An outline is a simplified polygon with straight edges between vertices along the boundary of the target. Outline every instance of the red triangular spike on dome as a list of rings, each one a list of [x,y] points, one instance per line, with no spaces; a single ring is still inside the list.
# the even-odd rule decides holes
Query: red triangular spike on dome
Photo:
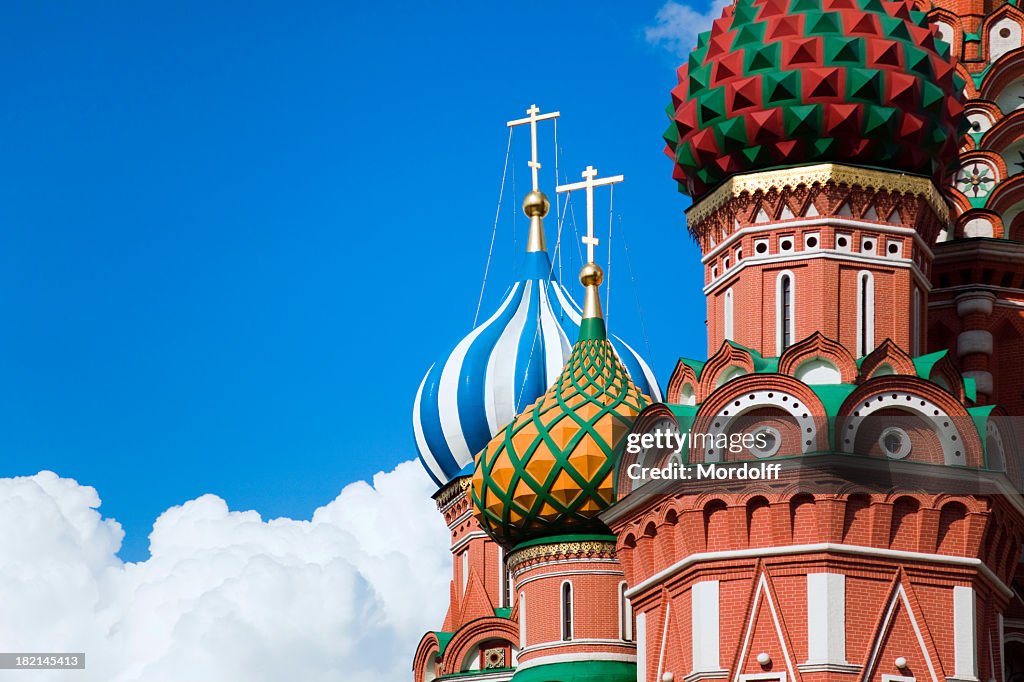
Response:
[[[926,122],[923,118],[911,113],[904,113],[900,125],[899,134],[902,142],[906,144],[915,145],[920,143],[922,135]]]
[[[700,162],[705,164],[713,162],[718,156],[720,151],[712,129],[708,128],[699,131],[691,137],[691,145],[695,156]]]
[[[833,104],[825,107],[825,132],[827,136],[837,138],[849,138],[857,136],[861,132],[860,121],[860,114],[862,107],[857,104]]]
[[[761,82],[761,78],[754,76],[734,82],[728,86],[728,96],[727,100],[729,108],[729,115],[732,116],[739,112],[754,106],[760,106],[762,98],[760,86]]]
[[[803,35],[802,25],[803,21],[803,15],[799,14],[792,14],[778,17],[774,17],[768,21],[765,36],[766,41],[776,41],[788,38],[795,38]]]
[[[786,15],[788,12],[789,0],[765,0],[761,3],[761,8],[756,20],[761,21],[773,16]]]
[[[788,40],[783,43],[783,61],[785,66],[790,68],[809,65],[817,65],[821,63],[820,54],[820,39],[816,37],[799,39]]]
[[[910,20],[910,8],[906,3],[899,0],[893,1],[887,1],[883,0],[883,6],[888,14],[892,17],[906,20]]]
[[[712,37],[726,33],[730,29],[732,22],[731,17],[721,17],[714,20],[712,24],[711,33]]]
[[[832,99],[840,96],[839,68],[826,68],[808,68],[803,71],[803,86],[804,98],[809,101],[813,100]]]
[[[733,52],[724,56],[717,62],[713,68],[712,87],[723,84],[728,80],[740,75],[743,71],[743,52]]]
[[[677,108],[674,117],[675,123],[679,132],[679,139],[681,139],[697,128],[697,107],[696,100],[689,100],[681,106]]]
[[[823,4],[823,9],[827,11],[850,10],[857,10],[858,6],[855,0],[826,0]]]
[[[898,43],[887,39],[877,39],[868,41],[868,64],[875,67],[885,66],[896,67],[902,67],[901,54]]]
[[[869,13],[849,11],[843,13],[843,19],[844,33],[851,36],[861,35],[864,36],[874,36],[880,34],[877,17]]]
[[[887,103],[898,109],[910,110],[918,104],[919,96],[916,77],[895,71],[886,74]]]
[[[763,144],[771,142],[782,137],[784,132],[782,110],[778,108],[752,112],[746,116],[746,125],[748,138],[752,144]]]

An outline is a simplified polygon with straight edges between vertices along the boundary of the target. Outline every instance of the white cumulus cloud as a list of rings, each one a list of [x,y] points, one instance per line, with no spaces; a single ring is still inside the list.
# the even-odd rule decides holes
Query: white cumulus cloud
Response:
[[[431,485],[416,462],[407,462],[367,483],[352,483],[308,521],[285,519],[264,520],[255,512],[231,511],[221,498],[209,494],[163,512],[150,535],[151,558],[141,563],[122,563],[116,555],[124,535],[119,523],[100,514],[97,491],[46,471],[30,477],[0,479],[0,651],[86,652],[87,671],[30,672],[33,681],[118,682],[274,682],[293,679],[308,682],[404,682],[409,679],[412,653],[423,632],[440,624],[447,601],[450,574],[449,535],[430,497]],[[0,680],[21,680],[25,672],[0,671]]]
[[[646,40],[650,43],[664,48],[679,56],[685,56],[695,47],[698,34],[710,29],[712,21],[720,17],[724,8],[732,4],[732,0],[713,0],[711,6],[705,11],[698,10],[687,4],[670,0],[661,7],[656,15],[654,24],[645,29]]]

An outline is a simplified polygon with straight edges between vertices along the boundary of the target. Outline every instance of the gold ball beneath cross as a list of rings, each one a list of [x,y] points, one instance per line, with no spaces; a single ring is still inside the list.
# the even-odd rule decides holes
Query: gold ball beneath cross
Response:
[[[580,271],[580,281],[585,286],[599,286],[603,281],[604,272],[596,263],[586,263]]]
[[[537,190],[532,190],[526,196],[523,201],[523,210],[526,215],[531,218],[536,217],[544,218],[549,212],[550,204],[548,199],[544,193]]]

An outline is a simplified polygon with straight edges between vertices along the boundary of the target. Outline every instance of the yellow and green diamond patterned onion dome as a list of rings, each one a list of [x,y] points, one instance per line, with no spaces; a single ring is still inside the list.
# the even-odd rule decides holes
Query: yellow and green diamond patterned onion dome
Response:
[[[606,337],[604,320],[599,317],[583,319],[578,339],[565,367],[549,390],[498,433],[477,457],[471,488],[475,514],[486,533],[504,546],[512,546],[531,539],[558,534],[605,530],[602,522],[595,517],[613,502],[613,475],[623,438],[640,412],[651,402],[633,383]]]

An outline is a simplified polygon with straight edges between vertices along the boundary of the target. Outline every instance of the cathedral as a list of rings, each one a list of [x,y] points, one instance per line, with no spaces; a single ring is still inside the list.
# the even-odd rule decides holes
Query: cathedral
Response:
[[[529,125],[533,142],[533,188],[521,202],[531,226],[518,275],[495,310],[428,369],[413,400],[413,431],[419,456],[438,489],[433,498],[451,533],[452,574],[449,611],[413,652],[412,679],[535,682],[1024,682],[1024,505],[1019,418],[1024,415],[1024,13],[1008,0],[735,0],[697,41],[667,98],[666,173],[691,200],[684,227],[701,249],[709,358],[680,358],[670,376],[658,377],[634,348],[605,329],[592,197],[622,179],[587,168],[581,181],[554,189],[587,193],[586,259],[576,288],[557,280],[544,229],[551,202],[540,187],[536,152],[537,128],[556,115],[534,108],[508,126]],[[776,477],[739,475],[768,462]]]

